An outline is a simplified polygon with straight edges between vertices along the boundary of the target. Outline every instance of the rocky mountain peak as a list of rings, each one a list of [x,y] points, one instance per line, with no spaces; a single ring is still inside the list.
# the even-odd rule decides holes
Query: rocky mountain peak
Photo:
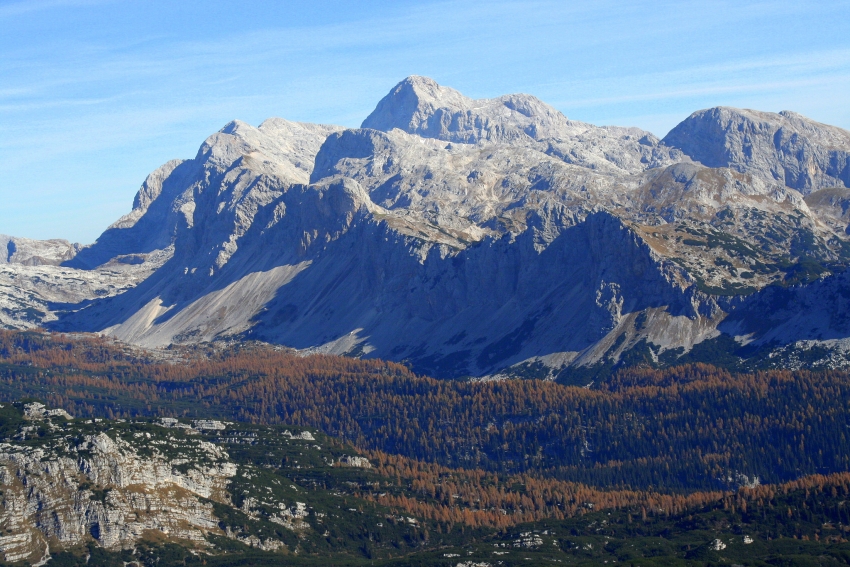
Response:
[[[524,94],[513,94],[491,99],[470,99],[452,88],[444,87],[427,77],[411,76],[399,83],[378,104],[375,110],[364,120],[362,127],[385,131],[389,131],[395,128],[424,137],[464,143],[475,143],[482,140],[496,142],[536,141],[568,135],[576,128],[563,114],[533,96]]]
[[[453,111],[461,111],[472,106],[473,100],[450,88],[441,86],[430,78],[418,76],[410,76],[399,83],[383,98],[379,102],[375,109],[362,123],[362,128],[388,131],[396,128],[409,132],[414,132],[433,115],[437,109],[445,109]]]
[[[806,194],[825,187],[850,186],[850,131],[819,123],[794,112],[786,111],[775,113],[727,107],[716,107],[695,112],[672,130],[663,140],[666,145],[678,148],[693,159],[709,167],[728,167],[741,172],[750,173],[765,180],[777,182]]]

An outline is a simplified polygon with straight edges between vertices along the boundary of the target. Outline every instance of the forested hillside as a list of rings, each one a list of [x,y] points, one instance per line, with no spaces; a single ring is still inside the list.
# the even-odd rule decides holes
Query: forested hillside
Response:
[[[261,345],[165,352],[152,361],[150,353],[128,351],[109,340],[8,332],[0,334],[0,393],[7,401],[34,396],[81,416],[126,417],[145,415],[191,417],[218,417],[265,424],[284,423],[318,428],[367,450],[376,450],[449,466],[512,474],[532,472],[549,478],[580,482],[593,486],[680,491],[727,489],[756,482],[785,482],[807,475],[850,471],[850,375],[841,371],[765,371],[737,374],[702,364],[661,370],[625,369],[591,390],[537,380],[482,382],[441,381],[415,375],[399,364],[328,356],[301,357]]]

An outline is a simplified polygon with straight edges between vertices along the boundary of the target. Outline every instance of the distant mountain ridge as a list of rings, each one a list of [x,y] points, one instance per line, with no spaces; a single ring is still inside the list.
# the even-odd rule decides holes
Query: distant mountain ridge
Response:
[[[58,265],[73,258],[83,247],[79,244],[73,244],[65,240],[58,239],[42,241],[8,236],[0,234],[0,264],[16,264],[33,266],[40,265]]]
[[[600,127],[571,120],[529,94],[474,100],[427,78],[412,76],[395,86],[357,130],[269,119],[257,128],[235,120],[207,139],[194,159],[168,163],[147,177],[130,213],[109,227],[94,244],[74,252],[60,268],[5,264],[0,275],[0,324],[17,328],[40,324],[59,330],[101,332],[145,346],[251,337],[304,350],[408,361],[416,370],[442,377],[531,375],[552,378],[565,369],[615,363],[637,348],[651,364],[728,333],[742,346],[784,346],[812,338],[759,325],[762,288],[814,285],[819,278],[844,272],[849,262],[850,133],[794,114],[718,108],[693,113],[662,140],[638,128]],[[843,345],[845,306],[838,301],[817,326]]]
[[[726,167],[781,183],[806,195],[820,189],[850,185],[850,133],[842,129],[814,122],[799,114],[789,111],[773,113],[725,108],[715,108],[697,112],[673,129],[664,139],[665,144],[678,148],[693,159],[713,168]]]

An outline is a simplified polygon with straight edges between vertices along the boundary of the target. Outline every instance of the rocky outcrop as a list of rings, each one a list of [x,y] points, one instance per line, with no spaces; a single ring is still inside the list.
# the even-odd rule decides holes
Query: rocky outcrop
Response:
[[[364,468],[369,469],[373,467],[366,457],[343,455],[345,456],[340,457],[338,461],[340,465],[358,468]]]
[[[104,547],[113,549],[131,546],[150,532],[200,545],[206,544],[206,534],[220,532],[210,500],[227,501],[226,486],[237,469],[216,446],[202,442],[195,445],[199,461],[183,473],[177,465],[181,463],[157,453],[143,457],[128,443],[101,432],[83,437],[78,443],[34,449],[12,443],[0,444],[0,483],[3,487],[3,506],[0,510],[0,523],[8,534],[0,538],[0,551],[7,562],[38,558],[49,545],[55,550],[80,544],[93,538]]]
[[[182,546],[213,552],[216,548],[209,536],[230,538],[259,549],[273,551],[287,547],[279,538],[259,537],[221,519],[221,510],[240,513],[257,522],[270,521],[296,532],[312,529],[306,519],[311,512],[305,503],[274,498],[265,484],[233,494],[234,480],[255,478],[257,470],[249,463],[235,462],[221,445],[223,439],[203,436],[207,434],[225,435],[226,424],[215,420],[196,420],[190,424],[169,417],[161,426],[147,421],[76,420],[62,410],[49,408],[35,402],[27,404],[0,404],[0,423],[9,437],[0,446],[0,558],[9,563],[45,561],[53,553],[93,542],[108,550],[133,549],[141,540],[178,542]],[[281,441],[298,445],[303,456],[303,443],[317,441],[306,430]],[[368,467],[368,461],[360,456],[347,456],[350,466]],[[237,441],[246,433],[230,432]]]
[[[833,227],[836,232],[844,231],[846,234],[850,228],[850,188],[844,187],[836,187],[832,188],[821,189],[806,196],[805,201],[808,207],[817,215],[819,219]]]
[[[850,186],[850,133],[842,129],[818,123],[796,113],[788,111],[773,113],[722,107],[697,111],[673,129],[663,140],[665,144],[681,149],[685,154],[709,167],[727,167],[796,189],[805,195],[823,188]]]
[[[27,266],[36,266],[59,265],[64,262],[73,259],[82,247],[78,244],[73,244],[65,240],[58,239],[42,241],[0,235],[0,264],[13,264]]]

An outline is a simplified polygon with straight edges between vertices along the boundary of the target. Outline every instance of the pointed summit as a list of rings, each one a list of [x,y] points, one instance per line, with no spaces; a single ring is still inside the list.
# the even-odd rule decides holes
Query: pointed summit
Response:
[[[472,99],[451,88],[439,85],[434,79],[418,76],[410,76],[399,83],[379,102],[376,108],[362,123],[362,127],[385,131],[397,128],[412,134],[454,142],[473,143],[483,140],[498,142],[529,142],[568,135],[573,126],[563,114],[531,95],[521,94],[508,95],[492,99]]]
[[[429,128],[428,120],[438,111],[461,112],[473,106],[474,101],[453,89],[441,86],[432,79],[415,75],[406,78],[395,86],[378,104],[375,109],[362,123],[362,127],[385,131],[396,128],[412,133],[418,133],[427,137],[441,137],[439,136],[427,136]]]

